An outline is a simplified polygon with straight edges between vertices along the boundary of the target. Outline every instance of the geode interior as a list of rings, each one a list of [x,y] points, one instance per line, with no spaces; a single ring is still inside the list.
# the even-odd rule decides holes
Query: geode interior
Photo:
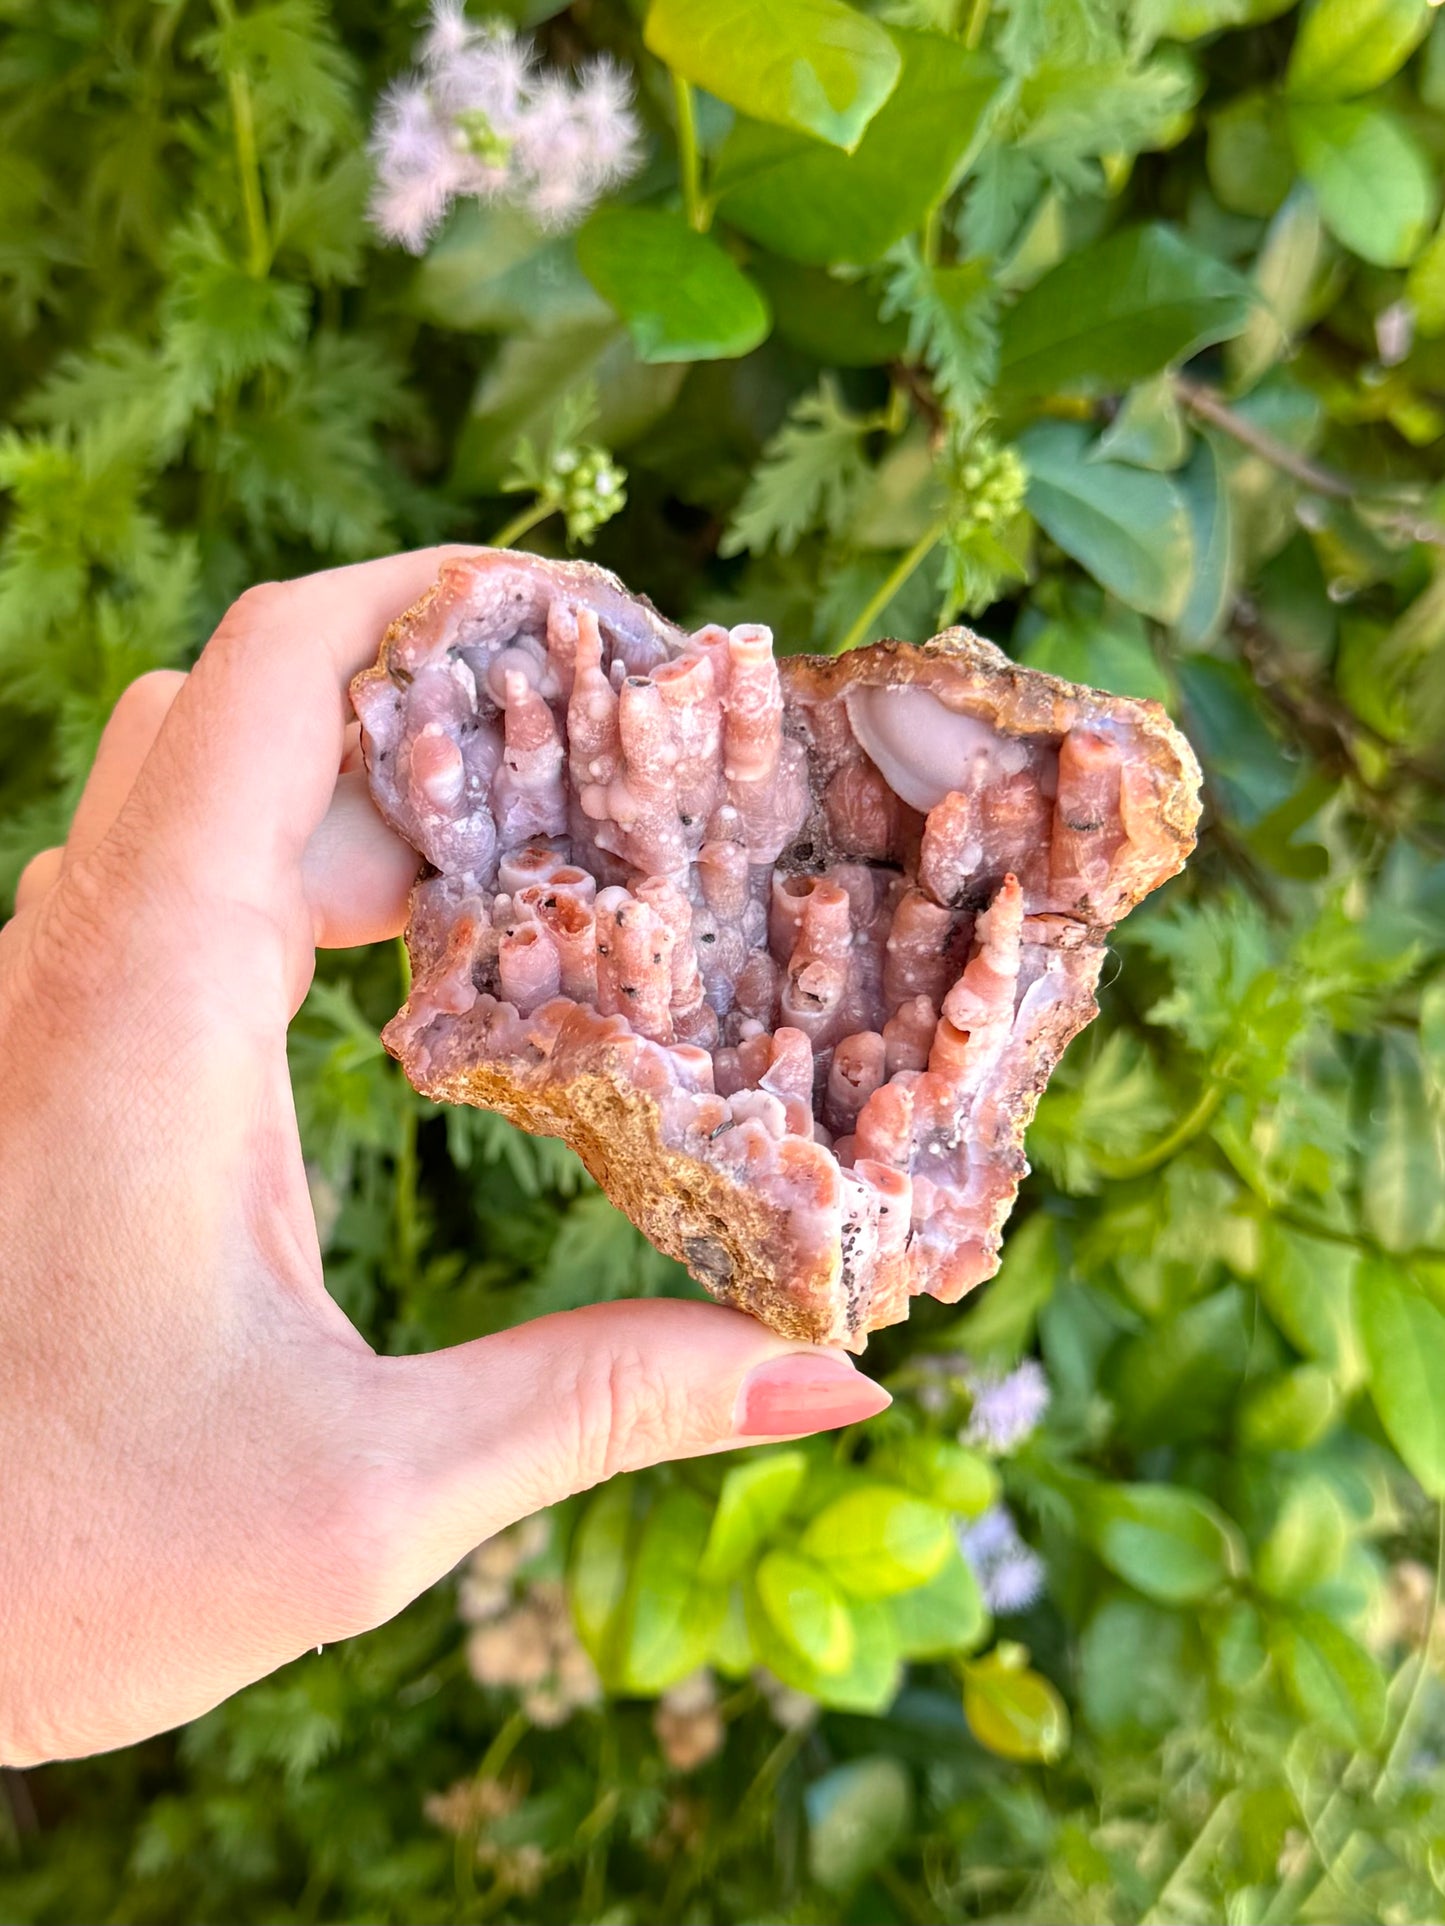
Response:
[[[1040,1093],[1068,1041],[1089,1021],[1108,928],[1188,857],[1198,816],[1198,765],[1158,704],[1110,697],[1024,668],[963,628],[919,646],[887,642],[837,658],[775,657],[766,627],[680,631],[598,568],[487,551],[444,568],[435,589],[397,621],[352,691],[377,806],[429,864],[411,899],[412,994],[384,1037],[417,1088],[435,1099],[488,1105],[530,1130],[565,1138],[632,1221],[716,1295],[791,1336],[861,1349],[868,1331],[900,1320],[919,1291],[951,1303],[997,1268],[1002,1226],[1027,1168],[1021,1140]]]

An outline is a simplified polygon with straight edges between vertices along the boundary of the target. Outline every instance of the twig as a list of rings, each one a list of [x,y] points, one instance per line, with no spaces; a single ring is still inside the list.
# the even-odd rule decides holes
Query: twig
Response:
[[[1174,388],[1180,400],[1194,415],[1215,427],[1312,492],[1362,508],[1371,506],[1391,511],[1382,525],[1403,538],[1445,548],[1445,526],[1382,499],[1369,482],[1351,477],[1304,455],[1232,408],[1214,388],[1182,375],[1174,376]]]
[[[1376,727],[1339,701],[1332,690],[1293,677],[1287,682],[1271,637],[1252,602],[1242,596],[1237,602],[1232,626],[1257,686],[1280,715],[1330,773],[1351,778],[1368,797],[1384,795],[1386,786],[1371,781],[1359,760],[1353,738],[1363,736],[1385,753],[1398,772],[1438,792],[1445,792],[1445,772],[1410,754]],[[1387,827],[1398,828],[1392,817]]]

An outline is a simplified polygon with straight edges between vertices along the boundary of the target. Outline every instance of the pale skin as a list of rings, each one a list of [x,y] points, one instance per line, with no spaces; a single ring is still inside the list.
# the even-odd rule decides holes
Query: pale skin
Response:
[[[156,673],[131,686],[113,713],[65,845],[31,862],[0,940],[0,1590],[0,1763],[17,1766],[111,1749],[184,1722],[303,1652],[381,1624],[499,1528],[624,1469],[862,1420],[888,1401],[842,1354],[792,1343],[736,1312],[693,1302],[614,1303],[550,1318],[426,1357],[378,1357],[326,1293],[287,1073],[284,1035],[312,977],[316,950],[395,937],[418,860],[375,816],[359,766],[346,683],[374,657],[384,625],[427,588],[447,551],[431,550],[252,590],[232,608],[190,674]]]

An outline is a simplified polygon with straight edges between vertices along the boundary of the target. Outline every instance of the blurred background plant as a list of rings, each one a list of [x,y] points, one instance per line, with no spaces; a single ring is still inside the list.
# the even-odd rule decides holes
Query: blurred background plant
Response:
[[[1445,490],[1444,18],[1415,0],[526,0],[490,15],[369,0],[0,0],[0,891],[63,825],[110,704],[143,668],[186,660],[245,583],[446,536],[589,549],[678,619],[769,620],[786,648],[841,648],[967,615],[1026,662],[1169,705],[1206,766],[1208,826],[1191,871],[1123,929],[1104,1011],[1044,1100],[1003,1275],[960,1311],[926,1304],[869,1350],[897,1400],[867,1432],[622,1481],[503,1536],[388,1628],[302,1661],[182,1732],[98,1761],[3,1777],[0,1912],[8,1921],[1431,1921],[1445,1905],[1441,1498],[1445,1498]],[[561,1147],[415,1098],[376,1041],[401,989],[390,949],[328,958],[293,1036],[296,1089],[332,1289],[377,1344],[419,1349],[596,1297],[694,1288],[620,1219]]]

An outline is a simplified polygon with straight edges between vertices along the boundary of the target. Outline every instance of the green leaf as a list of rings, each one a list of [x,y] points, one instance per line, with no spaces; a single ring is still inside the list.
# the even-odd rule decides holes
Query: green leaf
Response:
[[[1242,1290],[1226,1286],[1154,1324],[1123,1346],[1111,1364],[1108,1383],[1118,1407],[1121,1432],[1137,1446],[1176,1444],[1211,1432],[1226,1405],[1232,1402],[1247,1362],[1252,1305],[1247,1307]]]
[[[926,431],[916,427],[891,447],[868,473],[854,500],[845,533],[847,541],[863,550],[883,549],[896,551],[909,548],[943,519],[949,506],[946,480]]]
[[[1286,197],[1295,179],[1295,164],[1282,105],[1273,90],[1258,90],[1239,95],[1209,117],[1206,165],[1212,189],[1223,207],[1242,215],[1260,218],[1271,216]]]
[[[824,1676],[844,1673],[854,1661],[856,1646],[853,1622],[844,1599],[831,1577],[811,1560],[784,1548],[768,1552],[757,1566],[754,1581],[757,1599],[774,1634],[796,1657]]]
[[[1397,1452],[1422,1486],[1436,1500],[1445,1497],[1445,1315],[1402,1269],[1382,1257],[1362,1262],[1356,1284],[1357,1315],[1366,1358],[1370,1392],[1383,1425]]]
[[[852,1630],[853,1658],[844,1670],[830,1675],[814,1672],[781,1670],[771,1658],[764,1659],[785,1681],[810,1693],[824,1704],[840,1709],[875,1715],[885,1712],[899,1691],[901,1663],[891,1601],[855,1598],[847,1602],[847,1613]]]
[[[1069,610],[1030,633],[1017,652],[1030,667],[1109,692],[1167,702],[1171,688],[1153,653],[1142,620],[1116,608],[1091,621],[1082,611]],[[1082,1091],[1051,1092],[1056,1120],[1062,1098],[1069,1108],[1065,1141],[1040,1151],[1041,1160],[1057,1171],[1067,1189],[1097,1189],[1089,1161],[1090,1149],[1106,1150],[1119,1157],[1142,1149],[1152,1133],[1151,1117],[1158,1114],[1158,1091],[1141,1091],[1139,1084],[1148,1083],[1147,1058],[1137,1052],[1130,1056],[1128,1037],[1117,1031],[1107,1041],[1123,1052],[1137,1070],[1131,1089],[1111,1076],[1119,1059],[1093,1058],[1093,1067],[1104,1073],[1091,1075]],[[1131,1139],[1127,1151],[1119,1141],[1106,1144],[1110,1124],[1121,1126]],[[1154,1105],[1140,1107],[1139,1098],[1152,1094]],[[1086,1119],[1078,1113],[1085,1106],[1095,1113]]]
[[[716,1632],[707,1662],[726,1677],[740,1680],[748,1676],[755,1662],[755,1657],[742,1585],[734,1584],[728,1588],[726,1611]]]
[[[884,28],[839,0],[652,0],[643,34],[647,48],[673,70],[754,119],[798,130],[851,152],[898,82],[902,64],[897,47]]]
[[[1134,12],[1138,32],[1144,39],[1165,38],[1188,41],[1231,28],[1268,21],[1289,10],[1295,0],[1136,0]]]
[[[728,1610],[726,1590],[703,1581],[698,1570],[710,1523],[707,1505],[693,1493],[676,1489],[665,1492],[647,1515],[631,1566],[625,1630],[620,1653],[619,1682],[624,1690],[645,1694],[659,1693],[696,1671],[705,1662]]]
[[[1105,588],[1142,612],[1168,622],[1179,613],[1189,588],[1192,548],[1189,516],[1181,493],[1168,477],[1092,458],[1087,430],[1074,423],[1039,422],[1025,432],[1017,444],[1029,470],[1028,508],[1045,531]]]
[[[1278,1599],[1300,1601],[1339,1572],[1350,1543],[1349,1520],[1332,1486],[1321,1477],[1303,1479],[1288,1491],[1279,1516],[1255,1560],[1255,1575],[1260,1589]]]
[[[830,273],[760,252],[749,264],[750,276],[762,290],[773,312],[777,337],[818,363],[838,368],[865,367],[900,359],[906,351],[907,330],[901,320],[884,321],[879,314],[880,294],[875,281]]]
[[[1118,388],[1153,374],[1239,332],[1249,316],[1252,298],[1249,287],[1235,271],[1164,226],[1154,224],[1122,231],[1068,256],[1021,297],[1003,323],[999,384],[1005,394],[1020,396],[1050,392],[1062,387]]]
[[[1307,1236],[1273,1222],[1266,1228],[1255,1282],[1269,1314],[1299,1352],[1323,1365],[1348,1394],[1363,1380],[1365,1368],[1354,1308],[1357,1253],[1345,1245]]]
[[[1407,281],[1406,293],[1415,311],[1417,332],[1426,338],[1435,339],[1445,333],[1445,222],[1442,223],[1412,264]]]
[[[1069,1743],[1069,1720],[1066,1706],[1052,1683],[1026,1665],[1027,1654],[1018,1646],[1002,1646],[982,1659],[965,1665],[963,1706],[970,1729],[981,1745],[1001,1758],[1019,1761],[1052,1762],[1062,1756]]]
[[[726,1581],[738,1576],[786,1512],[806,1475],[807,1461],[802,1451],[782,1451],[754,1455],[730,1469],[724,1480],[699,1568],[700,1574],[713,1581]]]
[[[481,378],[457,441],[450,483],[460,494],[497,492],[510,467],[517,441],[525,435],[538,447],[548,444],[553,426],[565,402],[590,386],[600,399],[594,433],[608,448],[619,449],[651,425],[674,402],[686,369],[680,364],[646,366],[638,359],[626,330],[611,318],[605,325],[591,325],[536,339],[518,335],[508,336]]]
[[[638,354],[644,362],[694,361],[736,357],[747,353],[766,337],[772,321],[764,297],[716,241],[691,229],[681,215],[657,209],[610,206],[593,215],[577,236],[577,258],[589,281],[626,322]]]
[[[1216,437],[1208,431],[1197,438],[1192,457],[1176,478],[1188,515],[1192,541],[1192,566],[1187,595],[1175,624],[1181,640],[1191,647],[1205,647],[1219,635],[1233,605],[1238,569],[1233,506]]]
[[[1410,1034],[1391,1029],[1382,1034],[1363,1094],[1364,1122],[1361,1147],[1360,1189],[1361,1217],[1370,1234],[1389,1252],[1404,1252],[1433,1243],[1445,1209],[1445,1151],[1418,1044]]]
[[[1285,75],[1285,90],[1294,98],[1319,101],[1348,99],[1374,91],[1394,75],[1424,38],[1433,17],[1429,0],[1314,0],[1304,11]]]
[[[1318,1365],[1306,1364],[1270,1378],[1250,1389],[1239,1413],[1239,1437],[1248,1448],[1259,1451],[1308,1451],[1326,1434],[1341,1411],[1341,1396],[1331,1375]]]
[[[1262,297],[1242,333],[1226,346],[1226,365],[1234,392],[1245,392],[1286,353],[1304,323],[1309,302],[1316,288],[1327,247],[1317,200],[1307,185],[1300,184],[1291,192],[1273,218],[1257,257],[1252,278]]]
[[[1339,242],[1367,262],[1384,267],[1407,266],[1423,244],[1436,208],[1437,192],[1429,158],[1405,123],[1385,108],[1373,103],[1295,102],[1289,109],[1289,131],[1302,173],[1316,191],[1324,224]]]
[[[420,262],[407,296],[407,308],[435,326],[458,330],[549,336],[585,327],[606,326],[608,309],[579,268],[572,238],[543,234],[518,210],[505,204],[483,206],[470,200],[462,205]]]
[[[899,81],[852,154],[841,152],[798,134],[748,121],[738,122],[719,155],[714,176],[718,210],[731,224],[780,254],[811,264],[874,262],[919,225],[960,176],[982,134],[1002,76],[989,58],[943,35],[898,31],[893,35],[904,59]]]
[[[757,554],[775,546],[782,555],[790,553],[804,534],[818,526],[836,534],[845,526],[858,491],[868,473],[863,442],[873,423],[846,410],[834,380],[825,374],[816,390],[795,401],[785,423],[766,445],[718,550],[725,557],[748,551]]]
[[[835,1768],[808,1786],[805,1796],[808,1825],[808,1868],[814,1880],[829,1892],[849,1892],[889,1856],[910,1829],[913,1805],[911,1781],[902,1765],[893,1757],[874,1754]]]
[[[944,268],[924,261],[912,240],[896,249],[882,313],[908,316],[908,353],[928,365],[942,398],[957,416],[966,419],[978,408],[994,379],[997,363],[997,292],[986,262],[971,261]]]
[[[903,1657],[911,1659],[937,1658],[975,1649],[986,1637],[990,1620],[973,1571],[960,1551],[955,1548],[937,1573],[924,1584],[894,1596],[888,1604]]]
[[[1173,380],[1165,373],[1133,387],[1117,415],[1101,435],[1097,447],[1100,456],[1167,473],[1180,467],[1189,451],[1190,437]]]
[[[951,1439],[928,1436],[901,1439],[878,1450],[869,1461],[869,1469],[958,1515],[970,1518],[979,1517],[997,1501],[1001,1483],[996,1469],[988,1459]]]
[[[1222,1589],[1243,1567],[1243,1553],[1232,1526],[1211,1502],[1185,1489],[1157,1484],[1093,1486],[1082,1502],[1082,1524],[1087,1538],[1107,1566],[1145,1595],[1174,1606],[1201,1600]]]
[[[1199,1666],[1189,1648],[1189,1627],[1182,1614],[1157,1607],[1127,1593],[1107,1597],[1090,1618],[1081,1639],[1079,1672],[1082,1716],[1094,1731],[1114,1743],[1154,1738],[1180,1725],[1200,1687]]]
[[[627,1589],[633,1537],[635,1484],[625,1479],[614,1479],[591,1499],[573,1537],[569,1574],[569,1599],[578,1634],[604,1680],[614,1679],[617,1667],[616,1630]]]
[[[1374,1745],[1383,1727],[1386,1708],[1385,1681],[1371,1656],[1331,1619],[1318,1612],[1294,1612],[1272,1620],[1269,1630],[1270,1646],[1290,1694],[1302,1713],[1342,1743],[1365,1748]]]
[[[524,1316],[537,1316],[628,1296],[652,1296],[679,1282],[679,1267],[661,1255],[601,1191],[589,1188],[576,1197],[564,1214],[545,1263],[519,1293],[519,1311]]]
[[[811,1521],[801,1541],[803,1551],[825,1568],[843,1590],[858,1598],[886,1598],[931,1578],[944,1564],[954,1543],[952,1529],[942,1508],[884,1484],[869,1484],[833,1500]]]

